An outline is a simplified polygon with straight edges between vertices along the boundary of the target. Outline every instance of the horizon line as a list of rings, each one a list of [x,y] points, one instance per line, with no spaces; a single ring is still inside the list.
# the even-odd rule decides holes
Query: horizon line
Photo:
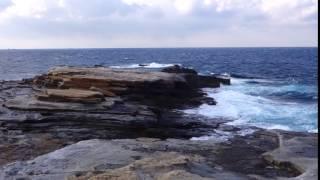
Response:
[[[68,50],[87,49],[197,49],[224,48],[267,48],[318,48],[318,46],[215,46],[211,47],[81,47],[73,48],[75,47],[67,48],[68,47],[64,48],[0,48],[0,50]]]

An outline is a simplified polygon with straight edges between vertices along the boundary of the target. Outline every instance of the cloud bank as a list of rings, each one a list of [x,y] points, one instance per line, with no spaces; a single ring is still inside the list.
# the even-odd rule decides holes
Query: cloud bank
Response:
[[[106,0],[0,0],[0,48],[55,48],[118,47],[206,47],[281,46],[317,46],[318,34],[318,0],[312,0]]]

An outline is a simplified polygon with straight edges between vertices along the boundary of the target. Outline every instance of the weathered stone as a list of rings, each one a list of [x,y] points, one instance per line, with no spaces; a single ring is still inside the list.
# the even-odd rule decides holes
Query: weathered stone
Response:
[[[268,152],[263,155],[264,157],[269,163],[279,167],[284,168],[290,171],[296,172],[297,177],[293,179],[318,179],[318,141],[316,136],[300,136],[295,137],[287,138],[279,132],[275,132],[279,135],[279,147],[272,151]]]
[[[46,89],[44,93],[42,94],[36,94],[37,99],[40,100],[44,101],[61,102],[73,102],[92,103],[98,103],[104,101],[104,94],[100,92],[96,91],[83,90],[75,89]]]
[[[215,88],[220,87],[220,85],[221,81],[215,77],[213,76],[209,76],[199,75],[198,78],[198,80],[197,80],[200,87],[208,87]]]
[[[220,83],[227,85],[231,85],[231,80],[229,76],[219,75],[213,75],[213,77],[217,79],[219,82],[220,80]]]
[[[92,100],[89,101],[77,100],[79,103],[75,102],[57,102],[56,100],[52,101],[47,101],[50,99],[46,99],[46,101],[43,101],[42,97],[38,100],[32,97],[28,96],[19,96],[15,98],[7,101],[4,104],[5,107],[13,109],[24,110],[38,111],[42,110],[53,111],[87,111],[104,110],[113,106],[114,104],[114,99],[109,98],[104,101],[100,103],[96,103],[87,105],[88,104],[81,103],[79,102],[97,102]],[[65,98],[64,101],[68,101]]]
[[[96,175],[92,174],[86,174],[88,175],[78,177],[74,176],[68,178],[71,180],[94,180],[103,179],[114,180],[143,179],[149,177],[152,179],[165,180],[173,179],[177,179],[194,180],[192,179],[207,180],[214,178],[206,178],[199,175],[191,173],[185,170],[181,170],[181,168],[189,166],[190,169],[196,163],[200,163],[204,161],[200,157],[194,156],[190,156],[182,155],[174,152],[168,153],[157,153],[151,157],[143,158],[145,159],[138,160],[124,167],[108,171],[104,173]]]
[[[109,89],[109,90],[99,88],[93,87],[91,87],[90,90],[95,91],[97,91],[101,93],[105,96],[110,97],[115,97],[116,95],[116,94],[110,91],[113,91]]]
[[[179,67],[169,73],[149,70],[128,70],[104,68],[80,68],[62,67],[52,70],[47,74],[34,79],[33,84],[29,81],[0,82],[0,114],[0,166],[0,179],[62,179],[66,178],[85,179],[106,179],[110,178],[137,179],[270,179],[284,179],[288,178],[303,179],[314,179],[318,176],[317,167],[312,166],[317,162],[317,143],[313,143],[318,137],[314,134],[263,130],[256,128],[235,127],[230,125],[223,125],[228,120],[220,119],[210,119],[200,116],[185,115],[178,110],[185,108],[197,106],[203,103],[216,104],[212,98],[206,98],[206,94],[199,89],[203,87],[217,87],[221,84],[230,84],[230,79],[218,76],[203,76]],[[211,139],[207,141],[190,141],[190,139]],[[120,140],[89,140],[87,139],[122,139]],[[60,149],[48,154],[44,154],[57,149]],[[38,91],[47,93],[37,94]],[[39,99],[35,98],[35,93]]]
[[[122,84],[139,83],[143,84],[144,83],[162,81],[177,81],[184,82],[183,77],[179,76],[180,75],[158,72],[145,72],[141,73],[140,71],[134,70],[125,70],[106,68],[83,68],[63,67],[59,67],[61,68],[56,68],[50,71],[47,78],[60,78],[63,82],[64,78],[66,78],[71,81],[78,82],[76,81],[83,82],[91,82],[93,87],[95,83],[99,83],[108,85],[108,83],[120,83]],[[81,85],[81,83],[78,84]]]
[[[110,141],[102,140],[94,140],[82,141],[45,155],[37,157],[33,160],[13,163],[0,168],[0,178],[9,180],[21,177],[26,177],[34,179],[63,179],[68,177],[71,179],[107,179],[112,177],[122,179],[128,178],[147,179],[145,178],[154,179],[184,177],[187,179],[199,178],[210,179],[251,179],[255,177],[259,179],[286,179],[291,178],[302,179],[308,177],[308,179],[316,179],[317,175],[315,164],[318,156],[312,151],[317,151],[317,147],[314,141],[315,136],[309,135],[308,136],[289,133],[292,136],[286,139],[290,156],[290,152],[298,151],[294,155],[297,159],[293,157],[286,158],[286,163],[295,166],[304,162],[304,171],[288,169],[284,166],[280,166],[271,161],[264,161],[265,157],[270,155],[276,159],[289,157],[285,154],[280,156],[275,154],[278,150],[278,143],[281,139],[276,135],[283,132],[273,132],[261,131],[250,135],[237,137],[226,142],[221,142],[214,139],[206,141],[195,141],[172,139],[163,140],[146,138],[115,140]],[[304,154],[311,149],[311,154]],[[297,145],[297,139],[302,138]],[[305,138],[309,139],[305,145]],[[303,160],[298,158],[308,158]]]

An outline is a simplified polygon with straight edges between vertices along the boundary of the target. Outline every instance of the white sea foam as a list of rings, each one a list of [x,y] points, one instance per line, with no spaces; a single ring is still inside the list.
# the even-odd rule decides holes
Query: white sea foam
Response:
[[[318,129],[312,129],[307,132],[311,133],[318,133]]]
[[[153,62],[152,63],[148,63],[144,64],[145,63],[139,64],[124,65],[120,66],[109,66],[112,68],[161,68],[170,67],[178,64],[164,64]]]
[[[270,125],[266,124],[262,124],[259,126],[264,127],[267,129],[273,129],[284,130],[288,131],[292,129],[291,128],[287,126],[283,125],[275,124]]]
[[[232,86],[222,86],[222,88],[216,89],[204,89],[204,91],[208,93],[208,96],[212,97],[219,103],[216,105],[211,105],[203,104],[198,108],[186,110],[185,113],[196,114],[200,114],[208,117],[217,118],[221,117],[222,118],[233,120],[233,121],[227,124],[236,125],[251,125],[268,129],[277,129],[299,131],[311,131],[317,128],[317,103],[306,103],[306,104],[269,98],[268,96],[264,96],[266,91],[301,91],[301,92],[310,90],[299,87],[295,88],[289,85],[279,87],[270,85],[265,86],[254,83],[247,83],[248,81],[252,81],[252,79],[248,80],[244,79],[232,79]]]
[[[228,140],[232,137],[231,133],[223,131],[217,130],[214,131],[216,132],[211,135],[198,137],[194,137],[189,140],[198,141],[214,140],[217,142],[224,142]]]
[[[205,136],[197,137],[193,137],[189,140],[196,141],[200,141],[213,140],[217,142],[223,142],[227,141],[237,135],[240,136],[245,136],[251,134],[255,132],[255,130],[250,128],[244,128],[239,131],[231,133],[231,132],[222,131],[218,130],[214,130],[215,132],[213,134]]]

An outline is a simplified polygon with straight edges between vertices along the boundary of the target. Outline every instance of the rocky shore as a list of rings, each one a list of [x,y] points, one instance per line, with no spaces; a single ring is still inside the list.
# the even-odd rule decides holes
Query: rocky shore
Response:
[[[15,179],[68,179],[72,180],[97,179],[115,179],[119,180],[136,179],[258,179],[318,179],[318,134],[291,132],[276,130],[267,130],[251,127],[238,127],[227,125],[226,119],[215,119],[193,115],[186,115],[181,110],[198,106],[205,103],[212,105],[220,103],[209,97],[200,89],[207,87],[219,88],[221,84],[228,85],[233,84],[228,77],[199,75],[195,70],[177,66],[162,69],[149,69],[145,68],[129,69],[118,69],[103,67],[58,67],[51,70],[46,74],[21,81],[4,81],[0,83],[0,180]],[[192,137],[217,137],[207,140],[190,140]]]

